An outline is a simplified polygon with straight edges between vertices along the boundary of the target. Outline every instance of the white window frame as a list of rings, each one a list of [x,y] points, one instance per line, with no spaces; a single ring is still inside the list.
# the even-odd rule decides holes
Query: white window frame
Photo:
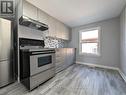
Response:
[[[101,40],[100,42],[101,38],[100,40],[101,36],[101,27],[92,27],[94,28],[90,28],[84,29],[79,31],[79,55],[83,55],[92,56],[100,56],[101,54]],[[98,44],[99,42],[98,47],[98,53],[97,54],[89,53],[82,53],[82,45],[81,41],[82,37],[81,34],[82,36],[82,32],[92,31],[93,30],[98,30]]]

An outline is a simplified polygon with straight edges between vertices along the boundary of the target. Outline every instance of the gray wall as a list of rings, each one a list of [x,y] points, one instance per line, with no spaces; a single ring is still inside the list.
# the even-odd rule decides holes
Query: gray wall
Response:
[[[125,8],[121,14],[120,20],[121,24],[120,22],[121,27],[120,25],[121,29],[121,33],[120,38],[121,49],[120,53],[121,61],[120,68],[125,75],[126,75],[126,10]]]
[[[73,28],[72,31],[72,38],[68,46],[68,47],[72,47],[77,48],[76,55],[76,61],[78,62],[89,63],[89,64],[91,63],[101,65],[112,67],[119,67],[120,57],[120,19],[118,18],[115,18],[111,19],[104,21],[94,23],[78,27]],[[99,56],[93,56],[79,55],[79,31],[83,29],[95,27],[98,27],[96,26],[100,26],[102,31],[101,32],[101,56],[97,57]]]

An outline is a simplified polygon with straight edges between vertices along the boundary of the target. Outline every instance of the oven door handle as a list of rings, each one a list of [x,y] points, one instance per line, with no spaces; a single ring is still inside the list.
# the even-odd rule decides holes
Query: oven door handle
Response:
[[[47,54],[52,54],[56,52],[51,51],[49,52],[33,52],[30,54],[34,55]]]

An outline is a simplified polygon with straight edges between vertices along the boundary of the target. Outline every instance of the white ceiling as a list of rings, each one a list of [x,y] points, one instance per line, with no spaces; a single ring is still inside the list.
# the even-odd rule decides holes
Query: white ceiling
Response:
[[[26,0],[28,1],[37,7],[41,9],[50,15],[54,17],[71,27],[73,27],[78,26],[95,22],[111,18],[118,16],[121,12],[126,2],[125,0]]]

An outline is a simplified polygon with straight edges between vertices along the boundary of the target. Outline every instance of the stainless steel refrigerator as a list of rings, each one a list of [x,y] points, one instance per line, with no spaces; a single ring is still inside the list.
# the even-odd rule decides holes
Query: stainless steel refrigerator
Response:
[[[4,86],[9,84],[10,83],[14,82],[14,70],[13,66],[14,68],[13,64],[14,66],[13,51],[13,34],[12,27],[12,23],[11,21],[6,19],[0,18],[0,88]]]

